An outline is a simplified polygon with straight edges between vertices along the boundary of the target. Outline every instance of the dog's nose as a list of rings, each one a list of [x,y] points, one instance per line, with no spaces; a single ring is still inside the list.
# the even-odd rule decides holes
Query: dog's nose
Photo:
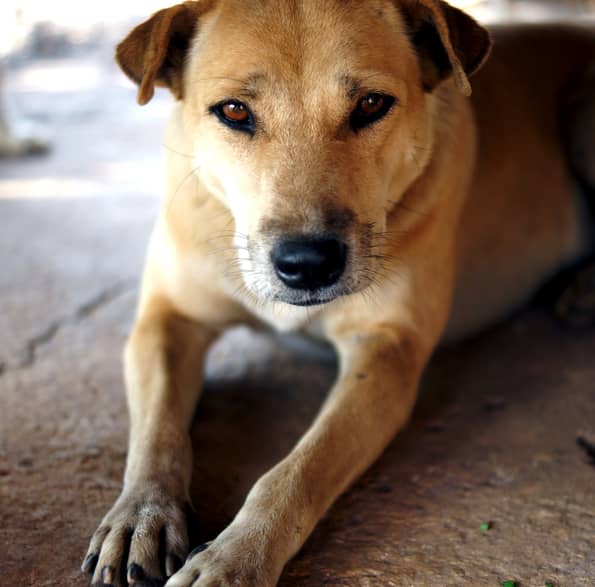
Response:
[[[300,239],[284,241],[278,244],[272,252],[272,259],[277,275],[285,285],[292,289],[313,290],[333,285],[338,281],[345,269],[347,254],[347,246],[337,239]]]

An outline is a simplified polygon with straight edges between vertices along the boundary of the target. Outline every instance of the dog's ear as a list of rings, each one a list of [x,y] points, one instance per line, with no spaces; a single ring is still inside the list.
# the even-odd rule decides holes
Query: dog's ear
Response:
[[[140,105],[148,103],[153,96],[155,86],[168,87],[177,99],[183,99],[183,72],[186,56],[197,27],[199,17],[212,2],[205,0],[196,0],[183,3],[157,12],[150,18],[132,30],[129,34],[118,46],[116,52],[116,61],[127,76],[139,86],[137,100]]]
[[[460,91],[466,95],[472,94],[469,79],[484,63],[489,55],[492,44],[488,31],[464,12],[441,0],[402,0],[398,3],[403,12],[412,42],[419,58],[424,89],[430,93],[440,82],[452,75]]]

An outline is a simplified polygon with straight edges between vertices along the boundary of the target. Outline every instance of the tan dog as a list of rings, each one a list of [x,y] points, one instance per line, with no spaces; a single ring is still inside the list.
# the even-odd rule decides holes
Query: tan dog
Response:
[[[580,202],[558,131],[560,92],[595,60],[595,34],[584,29],[552,28],[495,31],[496,54],[474,84],[474,101],[469,101],[469,78],[485,61],[492,45],[488,33],[467,15],[438,0],[284,0],[201,0],[163,10],[135,29],[118,48],[119,65],[139,86],[138,100],[143,105],[151,99],[155,85],[167,86],[179,100],[168,130],[169,189],[150,244],[137,321],[124,355],[131,421],[130,449],[123,492],[94,535],[84,566],[98,585],[160,585],[167,579],[167,587],[274,586],[288,560],[298,551],[322,515],[351,482],[375,460],[412,414],[420,376],[433,350],[444,336],[461,336],[505,315],[560,267],[585,253],[589,245]],[[192,457],[189,428],[201,385],[201,366],[210,343],[227,327],[240,323],[265,323],[279,330],[300,329],[333,342],[341,361],[337,380],[313,425],[290,454],[256,483],[233,522],[206,549],[201,548],[180,568],[189,548],[184,511],[188,505]],[[579,134],[594,117],[588,73],[572,97],[575,105],[566,135],[576,154],[570,162],[576,171],[595,170],[594,136]]]

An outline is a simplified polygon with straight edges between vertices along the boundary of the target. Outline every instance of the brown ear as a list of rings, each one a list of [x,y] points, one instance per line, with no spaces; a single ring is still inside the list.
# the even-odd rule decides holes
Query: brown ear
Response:
[[[484,63],[489,55],[492,44],[488,31],[464,12],[441,0],[402,0],[400,4],[408,26],[412,42],[419,56],[424,88],[429,93],[443,80],[452,75],[460,91],[466,95],[472,94],[469,79]]]
[[[209,2],[198,0],[183,3],[157,12],[149,19],[132,30],[129,34],[117,47],[116,60],[125,74],[139,86],[137,100],[140,105],[148,103],[153,96],[155,85],[168,87],[177,99],[183,99],[183,72],[186,55],[193,37],[196,31],[199,15],[204,12]]]

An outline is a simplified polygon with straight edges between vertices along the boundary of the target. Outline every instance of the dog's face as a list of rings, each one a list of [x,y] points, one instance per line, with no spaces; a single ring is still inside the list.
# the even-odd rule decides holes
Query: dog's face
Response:
[[[296,305],[321,304],[368,287],[381,269],[388,214],[394,213],[403,194],[424,169],[432,153],[431,90],[454,70],[457,54],[450,55],[447,19],[426,6],[421,14],[401,5],[427,4],[376,0],[349,3],[344,0],[296,0],[291,2],[224,0],[189,3],[168,10],[179,10],[164,24],[152,25],[151,40],[165,28],[172,31],[157,80],[170,86],[183,101],[184,128],[192,143],[195,170],[203,183],[230,209],[235,221],[235,243],[245,285],[257,296]],[[126,72],[146,87],[146,73],[133,76],[124,41],[118,56]],[[186,31],[182,18],[196,20],[198,30]],[[188,51],[181,41],[190,34],[193,40]],[[485,55],[486,47],[480,57],[473,57],[475,69]],[[186,64],[176,66],[181,54]]]
[[[246,286],[259,296],[294,304],[319,304],[367,287],[378,270],[387,215],[397,202],[393,201],[418,174],[427,149],[427,120],[416,60],[405,35],[403,22],[390,2],[363,2],[354,7],[342,1],[279,2],[247,3],[240,0],[225,3],[212,21],[206,20],[202,36],[190,59],[184,118],[193,135],[196,167],[201,178],[233,213],[237,233],[236,243]]]

